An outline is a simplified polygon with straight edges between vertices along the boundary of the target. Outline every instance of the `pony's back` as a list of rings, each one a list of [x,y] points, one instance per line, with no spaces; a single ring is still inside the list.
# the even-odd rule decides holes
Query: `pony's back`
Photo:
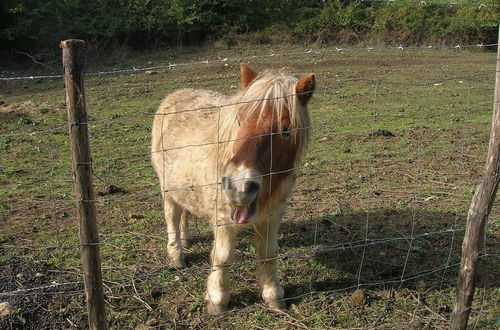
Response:
[[[226,96],[212,91],[191,89],[183,89],[168,95],[162,102],[155,115],[152,130],[152,160],[153,166],[160,180],[161,189],[165,196],[196,215],[211,217],[213,210],[213,202],[215,198],[217,177],[213,169],[217,166],[213,163],[216,158],[217,148],[217,135],[213,133],[217,130],[219,106],[228,102]]]

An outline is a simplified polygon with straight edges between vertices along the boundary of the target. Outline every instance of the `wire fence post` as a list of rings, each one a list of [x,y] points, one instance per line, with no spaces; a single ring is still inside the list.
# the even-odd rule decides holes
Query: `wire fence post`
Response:
[[[77,213],[79,224],[79,233],[81,246],[83,270],[89,325],[89,329],[106,329],[107,325],[105,316],[104,299],[100,260],[99,243],[96,221],[96,210],[92,176],[92,167],[88,136],[87,113],[85,100],[84,79],[84,48],[85,44],[83,40],[70,39],[60,42],[63,54],[63,67],[66,95],[66,101],[69,123],[69,132],[71,143],[73,178],[77,202]]]
[[[491,133],[485,171],[482,181],[477,188],[473,197],[468,213],[465,236],[463,241],[461,262],[457,287],[457,296],[453,311],[450,320],[450,329],[466,329],[471,307],[475,286],[475,279],[477,272],[477,267],[484,238],[485,232],[485,227],[497,190],[500,178],[500,62],[500,45],[497,49],[495,91]],[[500,24],[498,39],[500,44]]]

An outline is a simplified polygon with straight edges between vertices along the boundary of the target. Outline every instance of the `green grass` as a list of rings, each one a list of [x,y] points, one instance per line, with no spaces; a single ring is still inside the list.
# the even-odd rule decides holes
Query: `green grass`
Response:
[[[205,315],[203,298],[211,240],[210,228],[202,218],[196,221],[193,246],[187,251],[189,271],[181,272],[169,270],[166,252],[166,228],[164,224],[158,184],[148,158],[152,115],[164,95],[183,87],[210,89],[233,94],[240,81],[237,62],[179,67],[152,75],[141,73],[86,77],[86,87],[95,187],[105,201],[97,205],[109,323],[114,328],[167,324],[171,327],[272,328],[397,328],[402,326],[444,328],[454,300],[457,267],[429,272],[459,262],[463,230],[424,236],[419,234],[453,228],[463,228],[470,198],[482,175],[489,135],[493,94],[495,55],[489,52],[444,50],[416,51],[327,53],[253,59],[250,64],[257,70],[286,67],[293,75],[315,72],[319,87],[309,106],[314,128],[310,148],[299,171],[298,185],[279,234],[281,253],[290,256],[280,261],[280,272],[290,306],[286,312],[267,311],[257,295],[252,258],[255,250],[251,233],[245,233],[238,242],[235,267],[229,275],[234,311],[218,316]],[[60,80],[8,82],[0,84],[0,149],[1,154],[0,193],[0,244],[2,265],[18,260],[35,268],[44,265],[47,283],[81,280],[79,254],[63,88]],[[469,324],[478,328],[495,328],[498,324],[498,260],[487,258],[479,283]],[[125,68],[150,61],[155,65],[220,57],[231,57],[270,52],[265,46],[255,49],[207,49],[185,54],[140,54],[121,63]],[[71,294],[52,299],[46,310],[66,328],[72,322],[83,328],[86,322],[81,295]],[[487,253],[499,254],[499,211],[496,204],[490,216],[486,242]],[[414,240],[397,240],[357,247],[348,243],[410,235],[413,227]],[[368,297],[362,306],[355,306],[350,298],[359,281]],[[398,283],[404,269],[406,277],[423,274],[413,280]],[[379,130],[391,131],[395,137],[370,135]],[[121,192],[105,194],[111,184],[121,188]],[[33,131],[42,131],[61,126],[50,133],[28,135]],[[22,318],[33,320],[26,307]],[[91,64],[92,69],[106,69]],[[322,252],[311,253],[313,247]]]

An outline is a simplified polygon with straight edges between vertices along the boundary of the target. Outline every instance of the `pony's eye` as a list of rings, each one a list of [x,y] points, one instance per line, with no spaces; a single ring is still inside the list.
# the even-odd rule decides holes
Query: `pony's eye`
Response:
[[[290,137],[291,132],[291,128],[287,128],[281,132],[281,134],[282,138],[287,139],[291,138]]]

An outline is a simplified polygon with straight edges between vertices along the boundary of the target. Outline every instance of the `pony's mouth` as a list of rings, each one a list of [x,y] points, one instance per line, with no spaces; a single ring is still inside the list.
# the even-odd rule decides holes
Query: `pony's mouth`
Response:
[[[249,204],[245,206],[231,204],[230,216],[233,221],[234,222],[238,224],[245,224],[255,215],[257,207],[257,198],[255,198],[254,201]]]

